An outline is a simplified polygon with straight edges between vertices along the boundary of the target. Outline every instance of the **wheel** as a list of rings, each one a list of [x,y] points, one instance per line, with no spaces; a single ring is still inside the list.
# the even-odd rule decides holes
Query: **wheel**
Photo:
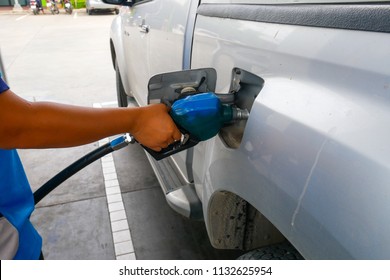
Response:
[[[289,243],[285,242],[286,243],[282,243],[261,248],[252,250],[236,259],[238,260],[303,260],[303,258],[295,248]]]
[[[88,10],[88,15],[92,15],[92,10]]]
[[[119,14],[119,9],[115,9],[115,14]]]
[[[128,107],[128,98],[124,88],[123,85],[118,65],[117,60],[115,60],[116,79],[117,98],[119,107]]]

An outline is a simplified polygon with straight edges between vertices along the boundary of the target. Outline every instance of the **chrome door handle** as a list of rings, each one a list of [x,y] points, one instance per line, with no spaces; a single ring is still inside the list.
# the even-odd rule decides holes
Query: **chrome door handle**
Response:
[[[149,31],[149,26],[145,24],[141,24],[140,26],[139,24],[140,30],[140,32],[144,33],[148,33]]]

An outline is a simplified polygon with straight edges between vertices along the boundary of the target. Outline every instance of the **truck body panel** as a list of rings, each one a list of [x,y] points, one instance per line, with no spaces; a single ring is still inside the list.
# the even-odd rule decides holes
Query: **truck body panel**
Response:
[[[150,159],[162,185],[167,183],[162,178],[168,175],[182,177],[181,183],[194,190],[199,199],[211,242],[217,248],[235,248],[250,249],[261,243],[260,231],[252,229],[253,224],[242,223],[243,228],[234,233],[241,210],[233,205],[222,205],[226,195],[253,207],[307,259],[388,259],[390,255],[390,222],[388,217],[390,192],[390,134],[386,128],[390,120],[390,69],[386,61],[390,61],[390,30],[387,18],[390,8],[389,3],[334,3],[326,6],[319,3],[288,4],[284,1],[271,1],[265,6],[262,1],[163,1],[139,1],[130,8],[123,8],[119,16],[123,24],[115,20],[112,27],[112,40],[119,62],[126,90],[131,91],[140,105],[146,105],[146,86],[150,77],[165,72],[211,67],[217,71],[216,93],[236,93],[238,105],[251,111],[247,122],[227,128],[217,136],[169,159],[169,168],[161,169]],[[232,145],[228,135],[240,134]],[[138,31],[141,25],[148,25],[148,33]],[[256,227],[269,227],[263,222],[259,222]],[[267,234],[278,235],[273,228]],[[324,15],[335,16],[330,22]],[[182,212],[190,212],[190,203],[185,203],[189,208]],[[279,238],[269,238],[270,244]],[[221,216],[214,213],[226,211]]]

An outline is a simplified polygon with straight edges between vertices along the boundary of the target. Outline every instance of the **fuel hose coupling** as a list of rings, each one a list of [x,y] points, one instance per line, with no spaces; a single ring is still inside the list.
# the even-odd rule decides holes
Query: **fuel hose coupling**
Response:
[[[115,151],[118,150],[127,146],[128,144],[132,143],[136,142],[135,141],[134,137],[127,133],[123,135],[118,137],[111,141],[110,142],[110,146],[114,152]]]

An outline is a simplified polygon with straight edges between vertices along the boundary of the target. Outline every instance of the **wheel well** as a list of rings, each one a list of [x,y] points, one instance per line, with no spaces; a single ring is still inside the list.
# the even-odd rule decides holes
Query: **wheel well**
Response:
[[[210,199],[207,224],[210,241],[215,248],[222,249],[234,249],[249,250],[282,242],[285,238],[270,221],[248,202],[235,194],[225,191],[217,193]]]
[[[113,67],[115,70],[115,65],[116,55],[114,45],[112,40],[110,40],[110,44],[111,56]]]

